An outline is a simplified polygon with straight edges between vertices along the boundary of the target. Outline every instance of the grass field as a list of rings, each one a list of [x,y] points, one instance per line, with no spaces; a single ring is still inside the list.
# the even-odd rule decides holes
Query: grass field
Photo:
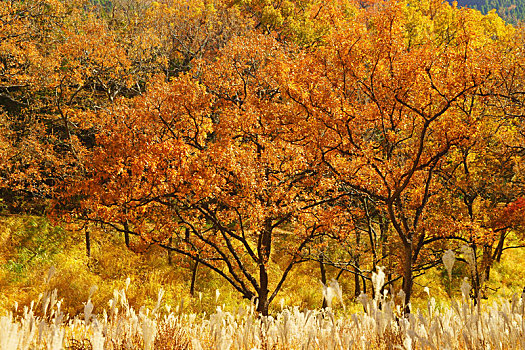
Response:
[[[131,306],[126,296],[129,282],[122,290],[115,290],[105,309],[96,313],[100,306],[95,307],[90,298],[97,290],[93,287],[80,315],[70,318],[61,310],[62,301],[57,299],[57,290],[47,292],[29,306],[14,310],[0,318],[0,350],[33,349],[190,349],[525,349],[525,296],[515,294],[510,298],[491,303],[482,302],[475,305],[465,293],[459,301],[452,300],[450,306],[438,306],[434,297],[428,296],[426,309],[413,310],[411,314],[403,316],[403,305],[396,305],[390,298],[382,296],[373,300],[365,295],[360,296],[361,311],[338,314],[330,308],[319,310],[301,310],[297,307],[284,307],[272,316],[258,317],[252,305],[228,311],[219,306],[210,314],[183,313],[180,305],[174,310],[163,302],[164,291],[160,290],[154,308],[141,307],[137,310]],[[463,290],[467,292],[469,288],[464,280]]]
[[[314,265],[300,265],[271,308],[271,317],[259,318],[250,302],[239,298],[238,294],[205,269],[199,269],[195,295],[191,296],[188,290],[191,274],[184,260],[176,260],[168,265],[165,253],[153,248],[140,254],[130,252],[123,244],[121,237],[94,230],[91,257],[86,256],[82,237],[74,232],[53,228],[44,220],[26,218],[2,222],[2,262],[0,269],[0,350],[31,349],[326,349],[525,349],[525,304],[520,293],[525,274],[519,261],[525,261],[524,249],[512,249],[505,252],[504,259],[492,269],[488,298],[475,306],[462,292],[465,274],[460,263],[455,264],[451,284],[443,268],[434,269],[418,279],[414,290],[412,314],[402,317],[403,305],[393,303],[391,296],[374,300],[364,295],[354,301],[351,274],[340,277],[341,297],[335,292],[332,308],[321,310],[322,291]],[[330,279],[338,272],[329,268],[327,272]]]

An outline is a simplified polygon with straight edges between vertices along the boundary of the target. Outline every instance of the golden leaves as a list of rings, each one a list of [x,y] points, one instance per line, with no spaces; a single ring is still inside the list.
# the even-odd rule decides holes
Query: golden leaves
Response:
[[[491,235],[492,210],[511,197],[514,181],[521,179],[521,156],[508,150],[523,146],[523,122],[504,120],[509,114],[522,115],[514,90],[520,92],[523,77],[521,44],[498,18],[457,9],[439,1],[392,2],[370,1],[362,8],[348,1],[240,1],[232,2],[191,0],[142,3],[135,8],[115,7],[115,13],[107,17],[73,6],[67,14],[57,6],[59,17],[54,27],[43,13],[43,36],[38,36],[33,21],[18,17],[2,29],[0,47],[0,79],[4,83],[25,85],[16,91],[42,121],[17,147],[24,152],[19,163],[29,187],[38,184],[39,171],[53,169],[68,182],[68,193],[83,216],[119,224],[127,222],[149,242],[182,235],[181,227],[192,228],[192,235],[183,238],[189,252],[212,254],[227,248],[231,254],[249,254],[269,224],[292,233],[282,246],[329,234],[348,239],[365,219],[364,200],[373,202],[374,215],[385,220],[385,235],[397,230],[394,244],[412,235],[444,234],[452,230],[477,239]],[[11,135],[0,138],[0,165],[13,145]],[[27,31],[22,36],[30,39],[26,45],[11,37],[21,28]],[[32,160],[45,167],[30,166]],[[494,96],[512,96],[506,101]]]

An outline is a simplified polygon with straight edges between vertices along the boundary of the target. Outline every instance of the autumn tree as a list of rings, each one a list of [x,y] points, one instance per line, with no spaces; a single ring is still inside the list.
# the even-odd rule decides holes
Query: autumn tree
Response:
[[[9,204],[10,210],[18,212],[30,210],[39,202],[38,210],[42,212],[47,199],[53,196],[59,182],[77,172],[82,172],[84,151],[93,146],[99,125],[95,111],[106,107],[120,96],[132,97],[143,93],[146,83],[153,75],[165,72],[169,76],[188,69],[189,61],[178,64],[178,52],[195,53],[190,59],[202,57],[203,53],[217,50],[242,26],[234,12],[228,14],[225,5],[214,11],[213,6],[202,11],[204,4],[197,1],[182,12],[182,3],[174,2],[163,6],[145,0],[113,1],[111,10],[88,1],[59,1],[34,0],[28,1],[1,2],[0,15],[3,24],[0,30],[1,45],[0,52],[2,58],[0,66],[1,91],[0,102],[5,111],[11,155],[0,171],[5,179],[2,185],[2,196]],[[218,25],[212,30],[209,22],[221,19],[230,30]],[[21,201],[14,198],[26,198]]]
[[[333,177],[338,192],[357,192],[375,202],[385,212],[398,246],[391,252],[399,258],[397,271],[403,278],[402,288],[406,297],[406,301],[410,300],[415,272],[430,266],[422,254],[432,243],[441,239],[447,232],[433,232],[433,202],[443,188],[435,172],[445,162],[452,151],[468,143],[474,127],[484,116],[474,109],[466,114],[464,109],[484,102],[476,95],[491,77],[491,51],[497,52],[497,38],[473,12],[459,10],[438,2],[407,3],[401,2],[377,2],[362,10],[351,20],[336,29],[327,46],[305,57],[290,74],[286,90],[287,97],[295,102],[296,113],[303,115],[318,138],[315,147],[322,155],[323,162]],[[472,28],[485,28],[482,36]]]
[[[41,95],[44,99],[50,96],[41,89],[43,82],[52,72],[52,63],[42,51],[44,45],[49,42],[49,38],[53,31],[52,18],[59,23],[64,17],[66,9],[59,3],[48,1],[31,1],[29,2],[1,2],[0,7],[0,16],[2,23],[0,30],[0,71],[1,107],[5,113],[2,118],[3,138],[7,156],[0,169],[2,180],[0,184],[1,197],[8,209],[16,211],[35,208],[34,203],[28,208],[14,198],[41,198],[47,192],[42,165],[53,158],[48,151],[52,148],[48,142],[40,143],[45,125],[31,112],[41,108],[43,104],[38,102]]]
[[[72,184],[70,193],[81,196],[82,215],[92,220],[113,226],[116,230],[138,235],[148,244],[155,244],[191,258],[219,274],[247,299],[257,299],[258,311],[265,314],[295,264],[304,261],[304,250],[317,237],[332,229],[346,218],[333,219],[331,206],[321,206],[322,200],[316,192],[317,155],[302,147],[304,135],[299,126],[303,123],[288,112],[288,104],[282,97],[274,76],[289,59],[283,46],[270,37],[253,35],[234,40],[223,49],[219,57],[210,63],[204,61],[196,68],[200,82],[185,74],[167,83],[161,79],[152,84],[147,94],[131,101],[123,100],[100,118],[108,121],[98,139],[98,144],[88,168],[89,178]],[[270,272],[275,262],[273,255],[279,255],[280,275],[275,278]]]
[[[137,235],[142,245],[156,244],[216,271],[245,298],[258,300],[258,310],[265,314],[295,264],[312,258],[354,272],[357,294],[377,265],[388,263],[389,285],[402,278],[406,301],[410,300],[414,278],[439,262],[445,240],[460,240],[482,252],[483,269],[488,278],[489,262],[500,257],[506,235],[521,227],[523,187],[523,33],[504,24],[493,12],[484,17],[474,10],[461,10],[437,0],[399,1],[202,1],[150,0],[86,1],[33,0],[0,2],[0,106],[0,158],[1,196],[12,211],[25,211],[15,203],[21,192],[30,199],[56,197],[55,212],[108,225],[127,236],[126,243],[137,250],[128,235]]]
[[[230,6],[227,2],[218,0],[212,1],[184,1],[173,0],[169,1],[153,2],[141,19],[142,25],[146,29],[144,39],[149,40],[155,39],[156,45],[146,45],[155,51],[157,59],[163,64],[163,71],[167,79],[171,77],[190,70],[198,59],[205,58],[209,59],[214,56],[233,38],[237,36],[242,36],[254,28],[253,22],[247,18],[235,7]],[[136,42],[130,42],[135,46]]]
[[[474,126],[468,142],[456,148],[436,172],[442,184],[442,189],[438,198],[434,202],[436,209],[434,230],[443,232],[450,241],[449,247],[460,246],[457,250],[461,252],[470,272],[474,299],[484,296],[484,286],[489,280],[493,263],[500,260],[504,250],[509,248],[506,244],[507,239],[512,232],[520,227],[519,212],[519,202],[523,192],[519,170],[520,154],[507,143],[513,138],[505,119],[489,113],[484,113],[483,121]],[[486,112],[491,109],[485,107]]]
[[[469,145],[459,150],[459,154],[455,155],[456,162],[451,163],[444,172],[448,184],[451,173],[455,173],[458,179],[453,186],[453,198],[465,208],[461,211],[452,199],[447,206],[455,211],[454,216],[467,215],[471,220],[461,220],[467,224],[464,229],[457,230],[463,233],[462,237],[471,249],[467,252],[473,283],[473,297],[480,298],[484,282],[489,281],[491,268],[494,262],[499,262],[504,250],[514,248],[507,245],[507,238],[512,235],[522,238],[523,227],[522,212],[522,200],[524,193],[524,182],[522,169],[524,149],[523,116],[524,105],[522,96],[524,72],[521,58],[522,54],[523,31],[503,26],[501,21],[494,20],[491,25],[495,33],[500,39],[501,50],[491,58],[494,66],[490,82],[478,93],[485,99],[483,114],[483,122],[477,124]],[[496,18],[495,13],[489,13],[488,18]]]
[[[292,41],[304,47],[316,46],[322,43],[326,35],[331,30],[330,23],[330,19],[334,16],[346,16],[346,13],[339,11],[333,11],[337,8],[340,11],[340,6],[350,9],[354,8],[349,2],[343,1],[335,1],[327,2],[315,0],[288,0],[284,1],[250,0],[232,0],[231,4],[241,9],[249,18],[253,19],[256,28],[266,34],[275,35],[280,42]]]

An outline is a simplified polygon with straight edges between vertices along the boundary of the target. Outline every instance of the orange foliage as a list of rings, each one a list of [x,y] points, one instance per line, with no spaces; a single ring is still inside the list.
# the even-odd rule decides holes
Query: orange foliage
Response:
[[[259,297],[259,310],[265,313],[294,265],[328,250],[328,237],[355,247],[353,260],[368,250],[359,232],[368,232],[374,267],[380,259],[373,231],[380,228],[383,253],[389,255],[390,272],[402,275],[404,292],[409,299],[415,272],[434,263],[428,249],[449,238],[490,249],[501,241],[500,228],[513,224],[521,214],[522,176],[519,171],[523,152],[522,36],[493,15],[484,16],[437,1],[274,1],[116,1],[111,12],[81,2],[35,1],[1,3],[0,76],[6,127],[0,138],[0,172],[9,191],[21,191],[32,196],[57,197],[57,213],[103,223],[122,233],[138,235],[143,241],[137,247],[156,244],[191,258],[219,273],[246,298]],[[280,255],[281,278],[271,282],[268,272],[276,254]]]

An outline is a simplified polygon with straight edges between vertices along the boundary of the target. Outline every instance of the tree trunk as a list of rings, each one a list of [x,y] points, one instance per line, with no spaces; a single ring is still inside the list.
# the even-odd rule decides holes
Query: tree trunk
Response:
[[[492,255],[493,257],[492,246],[487,244],[483,247],[482,265],[483,271],[484,269],[483,276],[483,283],[487,282],[488,281],[490,277],[490,273],[493,262]]]
[[[260,287],[258,293],[258,302],[257,311],[261,313],[264,316],[268,316],[268,309],[269,305],[268,296],[269,292],[268,287],[268,276],[265,265],[260,265]]]
[[[129,229],[128,221],[125,221],[123,225],[124,227],[125,232],[124,233],[125,240],[125,244],[128,249],[130,248],[130,244]]]
[[[473,266],[468,266],[471,270],[471,280],[472,284],[471,289],[471,297],[473,300],[475,305],[477,305],[477,301],[479,300],[479,295],[481,284],[480,274],[478,266],[478,262],[477,247],[474,243],[471,247],[473,254]]]
[[[367,220],[367,224],[368,228],[367,229],[370,246],[372,254],[372,271],[376,271],[377,255],[376,246],[377,242],[377,238],[372,226],[372,220],[370,216],[366,199],[364,203],[365,205]],[[359,248],[360,245],[360,236],[359,231],[356,236],[356,243]]]
[[[322,254],[320,254],[319,257],[320,268],[321,278],[321,282],[322,282],[325,287],[327,283],[325,264],[324,266],[324,259]],[[322,302],[322,308],[326,308],[328,306],[326,298],[323,295]]]
[[[500,235],[497,247],[496,247],[493,258],[494,261],[494,259],[499,263],[501,258],[504,246],[504,244],[506,236],[506,232],[504,229]]]
[[[192,268],[192,275],[190,287],[190,295],[193,296],[194,296],[195,290],[195,286],[197,271],[199,262],[198,261],[194,261],[194,264]]]
[[[355,260],[355,265],[354,282],[355,286],[354,293],[354,297],[357,298],[360,296],[361,292],[359,269],[359,260],[357,257]]]
[[[86,254],[88,258],[91,256],[91,250],[90,237],[90,233],[89,229],[86,228],[85,231],[85,240],[86,250]]]
[[[268,286],[269,282],[268,277],[267,264],[269,260],[271,251],[272,229],[271,219],[266,219],[264,223],[263,229],[259,236],[257,249],[258,251],[259,277],[258,304],[257,311],[261,313],[264,317],[268,315],[269,299],[268,300],[269,293]]]
[[[412,247],[412,243],[409,239],[409,244],[404,245],[404,255],[403,278],[402,289],[405,294],[405,305],[406,303],[404,313],[409,315],[410,311],[409,303],[411,296],[413,284],[413,274]]]

